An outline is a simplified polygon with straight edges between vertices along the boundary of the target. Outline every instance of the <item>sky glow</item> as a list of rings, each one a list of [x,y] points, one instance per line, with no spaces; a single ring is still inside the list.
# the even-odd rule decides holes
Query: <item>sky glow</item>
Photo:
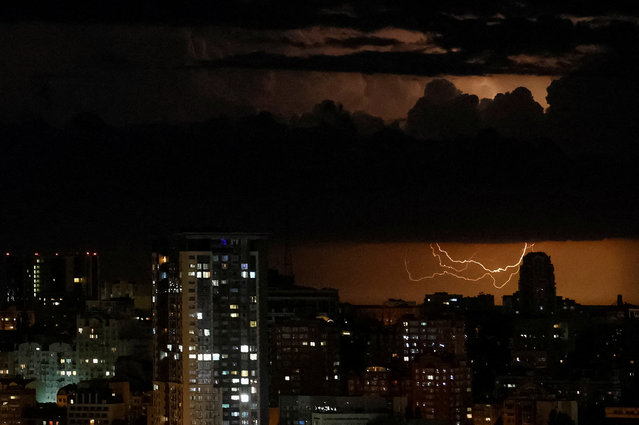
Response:
[[[484,279],[488,278],[496,289],[500,289],[507,285],[518,271],[520,266],[527,251],[535,245],[526,243],[525,242],[518,260],[512,264],[504,265],[493,268],[486,267],[482,262],[473,259],[475,253],[469,258],[460,260],[451,258],[450,254],[446,250],[442,249],[439,243],[430,244],[431,253],[437,260],[441,271],[435,271],[429,275],[425,275],[416,277],[410,272],[408,261],[404,261],[405,268],[410,281],[417,282],[429,279],[433,279],[448,275],[463,280],[471,282],[478,282]],[[501,277],[503,272],[508,272],[504,281]],[[449,263],[461,265],[458,267],[453,266]]]
[[[421,303],[425,294],[441,291],[469,296],[474,296],[481,292],[494,294],[496,304],[501,304],[501,297],[517,292],[518,275],[514,276],[508,284],[500,288],[494,288],[489,279],[473,282],[446,275],[417,282],[411,281],[405,270],[404,261],[408,261],[414,275],[427,275],[441,270],[437,258],[433,256],[428,243],[399,243],[377,244],[334,243],[330,244],[304,244],[293,247],[293,268],[297,280],[316,287],[334,287],[340,291],[340,298],[346,302],[371,304],[380,303],[389,298],[401,298]],[[636,254],[639,250],[639,241],[626,239],[606,239],[597,241],[549,241],[535,242],[532,251],[549,254],[554,267],[557,286],[557,295],[573,299],[582,304],[610,305],[616,301],[617,294],[622,294],[626,302],[639,302],[639,287],[636,276],[639,276],[639,263],[636,259]],[[475,259],[491,270],[509,265],[516,261],[522,251],[522,243],[477,244],[471,243],[446,243],[445,248],[453,258]],[[274,250],[273,264],[277,266],[279,260]]]

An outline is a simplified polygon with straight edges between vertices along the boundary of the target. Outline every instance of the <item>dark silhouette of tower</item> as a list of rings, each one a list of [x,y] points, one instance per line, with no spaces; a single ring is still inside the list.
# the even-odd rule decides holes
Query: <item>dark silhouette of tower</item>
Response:
[[[531,252],[524,257],[520,270],[519,287],[519,304],[521,313],[525,315],[549,315],[554,313],[556,300],[556,287],[554,273],[554,268],[548,255],[542,252]]]

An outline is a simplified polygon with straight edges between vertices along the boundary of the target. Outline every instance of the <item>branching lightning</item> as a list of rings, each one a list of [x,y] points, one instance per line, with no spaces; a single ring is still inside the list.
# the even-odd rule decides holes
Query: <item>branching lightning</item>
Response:
[[[405,258],[404,265],[409,279],[414,282],[435,278],[447,275],[460,279],[472,282],[477,282],[485,278],[489,278],[495,288],[500,289],[509,283],[513,276],[519,272],[519,268],[527,251],[535,245],[526,243],[525,242],[518,260],[516,263],[492,269],[477,261],[472,258],[466,259],[455,259],[437,243],[430,245],[432,254],[437,260],[440,270],[418,278],[414,277],[408,268],[409,262]],[[506,280],[498,284],[498,279],[501,273],[505,273],[509,272]]]

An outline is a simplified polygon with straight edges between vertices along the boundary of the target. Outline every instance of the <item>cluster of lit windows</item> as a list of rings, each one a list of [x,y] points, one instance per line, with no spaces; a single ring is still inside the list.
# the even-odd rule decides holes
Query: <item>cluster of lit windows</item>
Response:
[[[37,295],[40,291],[40,267],[41,259],[37,257],[33,270],[33,279],[34,285],[33,290],[34,296],[38,296]]]

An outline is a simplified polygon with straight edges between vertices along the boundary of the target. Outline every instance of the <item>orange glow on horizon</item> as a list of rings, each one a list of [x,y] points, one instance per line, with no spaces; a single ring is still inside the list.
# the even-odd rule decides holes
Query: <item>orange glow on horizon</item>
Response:
[[[300,244],[292,248],[293,270],[297,284],[321,288],[330,287],[338,289],[341,301],[359,304],[379,304],[390,298],[401,298],[422,303],[425,294],[441,291],[475,297],[480,292],[494,294],[496,304],[501,304],[501,297],[517,292],[517,282],[514,276],[509,284],[499,288],[489,284],[490,280],[470,282],[446,275],[436,278],[413,283],[407,275],[404,260],[409,263],[411,272],[418,276],[440,271],[437,261],[430,255],[424,255],[429,243],[379,243],[375,244],[335,242],[329,243]],[[534,251],[548,253],[554,266],[557,294],[566,298],[575,299],[578,303],[607,305],[615,303],[617,294],[622,294],[626,302],[639,303],[639,240],[621,239],[607,239],[596,241],[551,241],[535,242]],[[523,242],[490,244],[470,243],[446,243],[445,248],[453,259],[474,259],[492,270],[514,263],[522,249]],[[276,252],[272,250],[273,263],[277,263]]]
[[[437,259],[439,267],[444,270],[434,272],[429,275],[425,275],[418,278],[414,278],[408,267],[408,260],[404,260],[405,269],[409,279],[413,282],[418,282],[423,280],[432,279],[448,275],[463,280],[470,282],[478,282],[486,278],[490,279],[494,288],[501,289],[509,283],[514,275],[518,273],[520,266],[527,251],[532,248],[534,244],[529,245],[525,242],[520,256],[516,263],[491,269],[487,267],[482,263],[473,259],[474,255],[468,259],[460,260],[453,259],[447,251],[441,248],[440,243],[434,243],[437,248],[437,252],[431,242],[430,247],[433,256]],[[508,275],[508,278],[498,285],[495,275],[511,269],[516,269]],[[472,276],[472,271],[464,275],[470,265],[475,265],[480,268],[479,275]],[[463,264],[463,267],[459,268],[446,264],[442,259],[442,253],[450,263],[459,264]],[[466,275],[471,273],[471,276]]]

